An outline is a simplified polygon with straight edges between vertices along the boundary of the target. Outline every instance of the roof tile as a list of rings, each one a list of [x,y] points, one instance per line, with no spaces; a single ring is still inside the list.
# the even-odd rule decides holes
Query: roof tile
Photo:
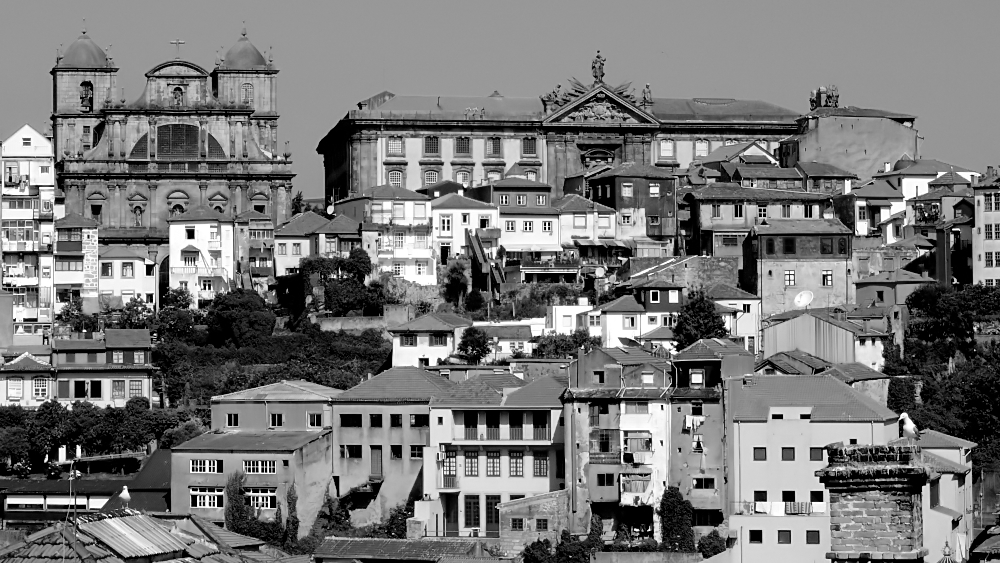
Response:
[[[365,381],[333,398],[334,402],[428,403],[432,398],[443,394],[451,389],[455,383],[444,377],[416,367],[394,367],[370,379]]]
[[[769,418],[769,409],[773,407],[812,407],[810,422],[883,422],[899,418],[894,412],[834,377],[827,375],[797,375],[793,376],[776,376],[754,377],[751,385],[742,384],[739,380],[734,380],[731,389],[731,401],[733,421],[752,422],[767,422]]]

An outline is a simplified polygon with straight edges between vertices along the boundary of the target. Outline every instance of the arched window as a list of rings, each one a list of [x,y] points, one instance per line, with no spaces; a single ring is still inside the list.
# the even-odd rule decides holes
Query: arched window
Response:
[[[175,204],[170,208],[170,212],[171,216],[181,215],[185,211],[183,205],[179,204]]]
[[[397,170],[393,170],[388,173],[388,181],[391,186],[396,187],[401,187],[402,183],[403,176],[401,171]]]
[[[173,106],[183,106],[184,91],[181,87],[175,87],[172,92]]]
[[[695,157],[703,157],[708,155],[709,151],[709,142],[703,139],[695,140]]]
[[[241,85],[241,99],[242,103],[248,105],[252,107],[254,99],[253,90],[253,85],[249,83],[245,83]]]
[[[431,170],[424,172],[424,184],[429,185],[438,182],[439,175],[437,171]]]
[[[456,175],[456,182],[466,187],[469,187],[471,178],[470,172],[466,171],[459,171]]]
[[[220,204],[216,205],[215,205],[213,209],[219,213],[222,214],[224,214],[224,209],[222,205]]]
[[[80,91],[79,93],[81,109],[86,112],[92,111],[93,107],[93,87],[92,83],[88,81],[85,81],[80,84]]]
[[[526,179],[530,181],[536,181],[537,179],[537,172],[533,170],[530,170],[526,172]]]

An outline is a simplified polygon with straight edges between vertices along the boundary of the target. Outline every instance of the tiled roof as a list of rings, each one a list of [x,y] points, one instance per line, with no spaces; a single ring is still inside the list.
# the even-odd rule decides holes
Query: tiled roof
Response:
[[[105,340],[107,348],[151,348],[151,337],[148,329],[105,329]]]
[[[254,537],[246,536],[233,532],[215,524],[197,515],[189,515],[193,523],[214,542],[220,542],[233,549],[242,550],[248,548],[259,548],[267,543]]]
[[[950,169],[949,171],[938,177],[930,181],[928,185],[970,185],[973,183],[954,171]]]
[[[599,174],[589,180],[596,180],[617,177],[631,177],[657,179],[669,179],[675,177],[674,172],[668,168],[662,168],[639,162],[625,162],[617,166]]]
[[[357,235],[360,226],[359,222],[348,216],[344,215],[338,215],[314,232],[317,234],[340,234]]]
[[[168,222],[203,221],[230,221],[231,217],[226,213],[220,213],[216,210],[207,206],[196,206],[178,215],[168,218]]]
[[[132,479],[90,479],[84,478],[72,481],[64,480],[4,479],[0,479],[0,488],[8,494],[68,494],[71,489],[77,494],[110,495],[120,492],[123,486],[131,485]]]
[[[235,216],[235,220],[238,222],[248,222],[252,220],[261,221],[270,221],[271,217],[254,209],[250,209],[240,213]]]
[[[848,331],[859,337],[874,337],[885,336],[885,333],[875,330],[866,330],[862,324],[848,320],[841,320],[835,316],[835,311],[818,307],[817,309],[800,309],[788,311],[770,316],[767,320],[772,322],[777,321],[783,322],[806,315],[816,318]]]
[[[383,200],[387,199],[396,200],[410,200],[421,201],[430,199],[428,196],[414,192],[405,188],[388,185],[383,185],[379,186],[371,187],[361,190],[360,197]]]
[[[49,371],[53,370],[53,366],[49,363],[39,359],[26,351],[17,357],[3,364],[0,370],[5,371]]]
[[[70,212],[63,217],[54,221],[54,226],[56,229],[63,228],[95,228],[99,226],[98,222],[94,219],[86,218],[79,214]]]
[[[502,390],[498,390],[480,381],[478,377],[474,377],[456,384],[451,388],[431,398],[429,404],[433,406],[454,405],[500,405],[503,399]]]
[[[342,393],[342,390],[337,389],[302,380],[291,380],[278,382],[271,384],[212,397],[212,402],[258,401],[303,402],[314,402],[325,401]]]
[[[738,344],[730,340],[718,338],[701,339],[680,351],[673,357],[674,361],[698,360],[720,360],[723,356],[730,355],[745,355],[752,356],[748,351]]]
[[[363,382],[334,398],[334,402],[382,402],[397,403],[404,402],[427,403],[433,398],[451,389],[456,384],[445,377],[414,367],[394,367],[370,379]]]
[[[499,209],[501,215],[557,215],[561,213],[561,211],[552,207],[530,207],[526,206],[522,207],[518,206],[501,206]]]
[[[721,314],[728,314],[732,313],[741,312],[741,310],[718,303],[713,301],[714,307],[716,311]]]
[[[767,422],[770,407],[812,407],[810,422],[882,422],[898,419],[897,415],[887,408],[834,377],[826,375],[796,375],[792,376],[773,376],[753,377],[750,385],[735,380],[731,388],[731,402],[734,421],[753,422]]]
[[[922,433],[915,444],[926,449],[954,449],[963,448],[970,449],[976,447],[978,444],[934,430],[922,430]]]
[[[891,185],[888,181],[881,179],[875,179],[865,185],[854,189],[849,192],[859,198],[896,199],[902,200],[903,196],[901,192]]]
[[[476,326],[481,330],[491,339],[495,337],[501,340],[529,340],[532,338],[531,327],[526,325],[501,325],[497,326]]]
[[[433,209],[495,209],[496,207],[488,203],[462,196],[456,193],[450,193],[433,200],[431,204]]]
[[[844,170],[832,165],[824,163],[799,161],[797,165],[805,174],[811,177],[825,177],[848,178],[857,178],[856,174]]]
[[[747,201],[751,202],[774,201],[819,201],[831,199],[831,195],[793,190],[787,190],[763,188],[745,188],[733,183],[714,183],[689,191],[690,197],[697,200]]]
[[[444,313],[434,312],[422,316],[403,324],[388,329],[388,331],[393,333],[412,332],[450,332],[459,327],[465,327],[472,326],[472,321],[464,317],[451,313]]]
[[[551,191],[553,187],[548,184],[523,178],[515,177],[508,177],[490,183],[494,188],[505,189],[538,189]]]
[[[503,404],[507,407],[546,407],[555,408],[561,405],[560,397],[563,391],[567,388],[568,380],[567,376],[558,375],[539,378],[509,394]]]
[[[149,259],[145,254],[126,246],[113,245],[115,246],[103,246],[99,248],[99,258],[104,259],[147,260]]]
[[[760,297],[747,292],[727,284],[718,283],[708,287],[704,290],[705,294],[709,299],[716,300],[725,299],[748,300],[759,300]]]
[[[595,308],[590,312],[619,313],[641,313],[646,311],[636,300],[634,296],[630,295],[625,295]]]
[[[467,189],[464,185],[449,179],[445,179],[437,182],[417,189],[416,191],[430,197],[436,197],[433,195],[437,192],[439,193],[443,191],[445,194],[450,193],[457,193],[458,191]]]
[[[881,221],[880,221],[879,225],[886,224],[896,220],[900,220],[901,221],[905,219],[905,210],[894,213]]]
[[[758,371],[768,364],[772,365],[783,373],[789,375],[810,375],[815,374],[829,368],[831,364],[811,354],[798,350],[779,352],[771,356],[760,361],[755,367],[755,371]]]
[[[706,156],[700,159],[702,163],[712,163],[729,161],[747,149],[756,142],[750,141],[720,147],[712,151]]]
[[[932,159],[919,159],[915,160],[907,159],[902,159],[895,163],[891,172],[883,172],[874,175],[880,177],[898,175],[910,176],[914,175],[931,176],[937,176],[941,173],[952,171],[969,173],[974,171],[968,169]]]
[[[891,377],[858,362],[849,363],[835,364],[820,373],[834,376],[846,383],[851,384],[858,381],[864,381],[878,379],[887,379]]]
[[[966,474],[970,472],[971,468],[958,463],[928,451],[921,451],[921,460],[937,473],[958,474]]]
[[[331,431],[296,431],[220,432],[216,431],[203,434],[174,447],[171,452],[288,452],[292,452],[314,441],[326,438]]]
[[[525,385],[525,381],[509,372],[505,371],[501,373],[482,373],[476,376],[478,380],[496,390],[501,391],[505,388],[510,388],[521,387]],[[490,366],[476,366],[480,369],[488,369]]]
[[[860,108],[852,106],[846,106],[842,107],[819,107],[803,117],[828,117],[832,116],[849,117],[876,118],[883,118],[901,120],[915,120],[916,116],[913,115],[868,108]]]
[[[94,351],[105,350],[105,344],[103,340],[89,339],[54,339],[52,342],[52,349],[55,351]]]
[[[788,219],[768,218],[766,224],[762,223],[754,226],[754,232],[763,235],[798,234],[851,234],[851,230],[837,219]]]
[[[567,194],[551,203],[551,206],[563,213],[578,212],[614,213],[616,211],[609,207],[585,198],[577,194]]]
[[[974,194],[970,187],[960,187],[953,191],[946,188],[935,189],[921,195],[911,198],[907,201],[940,201],[945,197],[952,197],[959,198],[970,197]]]
[[[312,211],[307,211],[294,216],[287,222],[274,231],[274,236],[293,236],[304,237],[312,234],[329,223],[330,220]]]
[[[887,245],[889,247],[905,247],[928,248],[934,248],[935,244],[926,237],[919,234],[915,234],[911,236]]]
[[[602,347],[599,350],[610,356],[620,365],[643,365],[647,364],[660,369],[670,369],[670,362],[663,358],[655,356],[640,348],[632,347],[627,348],[623,347]]]
[[[672,329],[666,326],[660,326],[640,336],[640,340],[674,340],[674,334]]]
[[[875,283],[881,284],[900,283],[929,283],[935,280],[906,270],[892,270],[864,278],[854,281],[855,285],[861,285]]]
[[[801,173],[797,170],[793,168],[780,168],[776,166],[746,165],[736,165],[735,167],[737,172],[741,178],[783,179],[802,179]]]
[[[475,542],[453,541],[387,539],[351,538],[327,537],[314,552],[314,558],[318,560],[330,559],[343,560],[362,560],[431,561],[435,562],[446,556],[462,556],[471,554],[475,548]]]
[[[666,280],[665,278],[651,277],[630,285],[634,289],[642,289],[646,288],[657,289],[683,289],[684,286],[675,282]]]

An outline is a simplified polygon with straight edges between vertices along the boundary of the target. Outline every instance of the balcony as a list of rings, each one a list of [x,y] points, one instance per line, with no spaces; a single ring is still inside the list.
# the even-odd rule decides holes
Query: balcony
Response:
[[[439,478],[438,488],[442,490],[455,490],[459,489],[459,477],[456,475],[440,475]]]
[[[433,257],[433,251],[429,244],[409,244],[395,245],[389,244],[380,246],[378,250],[378,255],[386,257],[399,258],[430,259]]]
[[[547,260],[537,260],[530,258],[514,259],[505,261],[505,266],[510,266],[519,265],[522,270],[527,269],[545,269],[574,270],[579,268],[582,262],[579,258],[570,258],[559,257]]]
[[[39,282],[38,273],[38,269],[34,266],[21,265],[19,266],[9,266],[4,268],[2,281],[5,285],[18,286],[37,286]]]
[[[762,502],[746,501],[733,502],[733,514],[748,516],[797,516],[801,517],[816,516],[827,516],[827,502],[788,502],[766,501]]]
[[[221,250],[222,245],[221,240],[215,239],[208,241],[208,249],[211,250]]]
[[[199,276],[211,276],[228,277],[227,271],[223,268],[210,268],[190,266],[180,266],[178,267],[170,267],[170,275],[176,275]]]
[[[56,246],[55,247],[56,253],[78,253],[82,252],[82,241],[65,241],[61,240],[56,242]]]
[[[613,449],[605,452],[591,452],[589,455],[589,460],[591,464],[610,465],[621,465],[621,449]]]
[[[4,252],[38,252],[40,243],[37,241],[14,241],[4,240],[2,243],[2,248]]]
[[[509,441],[538,442],[552,442],[551,427],[530,427],[532,431],[526,434],[524,427],[516,426],[514,427],[488,427],[484,428],[478,427],[460,427],[455,433],[454,438],[456,442]]]
[[[200,300],[214,300],[216,295],[216,291],[212,290],[199,290],[197,293],[197,298]]]
[[[652,464],[652,452],[649,451],[633,452],[622,451],[622,464],[644,465],[648,465]]]
[[[625,506],[636,506],[649,505],[651,506],[660,499],[653,499],[653,493],[651,485],[651,475],[647,474],[639,475],[634,475],[622,474],[620,482],[620,505]]]

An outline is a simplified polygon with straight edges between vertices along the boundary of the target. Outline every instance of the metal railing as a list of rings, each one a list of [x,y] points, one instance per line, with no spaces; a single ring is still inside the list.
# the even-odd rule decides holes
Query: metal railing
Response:
[[[764,501],[737,501],[732,503],[732,512],[741,516],[825,516],[828,512],[827,502],[800,502]]]
[[[459,479],[458,475],[441,475],[440,488],[445,489],[455,489],[459,488]]]
[[[455,433],[455,440],[476,441],[521,441],[525,440],[536,441],[552,441],[551,427],[531,427],[531,431],[526,433],[523,426],[512,426],[510,427],[486,427],[482,429],[478,427],[463,427]]]

